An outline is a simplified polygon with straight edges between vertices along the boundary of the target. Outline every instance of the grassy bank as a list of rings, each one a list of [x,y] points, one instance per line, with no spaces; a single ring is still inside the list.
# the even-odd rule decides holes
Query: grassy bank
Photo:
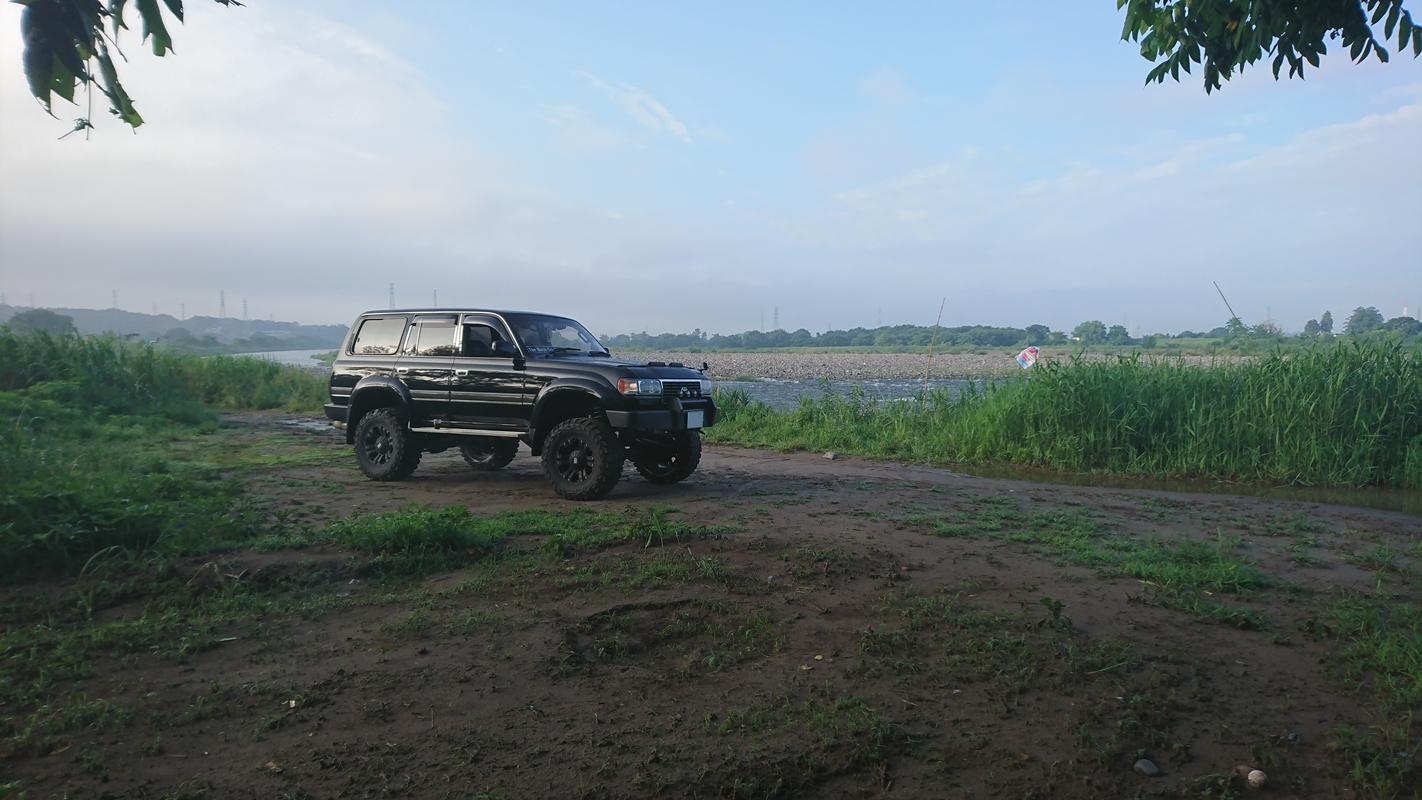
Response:
[[[931,394],[923,403],[877,404],[862,397],[829,395],[783,412],[734,392],[721,394],[724,421],[706,432],[710,441],[789,450],[826,450],[918,462],[1009,463],[1073,471],[1317,485],[1422,487],[1422,354],[1391,343],[1325,347],[1200,368],[1172,359],[1148,359],[1133,355],[1095,363],[1080,359],[1042,364],[1028,377],[956,398],[946,393]]]
[[[223,549],[257,534],[260,515],[242,502],[240,488],[222,480],[215,466],[170,459],[167,444],[216,427],[216,410],[307,409],[318,407],[325,393],[322,380],[308,372],[254,359],[180,356],[108,337],[50,336],[43,333],[19,334],[0,328],[0,548],[0,578],[144,559],[152,556]]]

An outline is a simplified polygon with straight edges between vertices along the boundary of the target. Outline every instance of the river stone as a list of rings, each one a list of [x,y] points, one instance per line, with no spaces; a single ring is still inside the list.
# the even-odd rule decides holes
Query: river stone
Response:
[[[1141,759],[1134,763],[1134,770],[1148,777],[1157,777],[1163,774],[1161,771],[1152,761],[1145,759]]]

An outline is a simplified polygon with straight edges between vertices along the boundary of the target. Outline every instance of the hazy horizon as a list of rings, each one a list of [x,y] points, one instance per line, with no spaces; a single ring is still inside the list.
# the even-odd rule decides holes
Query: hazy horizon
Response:
[[[1229,316],[1211,282],[1217,280],[1246,324],[1271,319],[1290,331],[1330,309],[1339,325],[1355,307],[1375,306],[1389,319],[1422,302],[1422,65],[1408,54],[1354,66],[1336,51],[1304,80],[1274,80],[1266,67],[1251,68],[1208,97],[1197,78],[1142,86],[1149,63],[1119,37],[1122,14],[1113,7],[1029,2],[1008,16],[969,2],[870,8],[852,5],[603,6],[301,0],[228,9],[209,2],[191,3],[170,57],[157,59],[127,30],[123,79],[147,123],[134,135],[95,104],[95,131],[57,140],[85,110],[57,100],[53,120],[29,97],[21,70],[20,5],[0,4],[0,286],[10,304],[104,309],[113,303],[132,312],[218,316],[218,292],[225,289],[229,318],[247,297],[250,317],[346,325],[361,311],[386,307],[392,280],[398,305],[458,305],[523,308],[575,316],[597,332],[739,332],[772,327],[818,331],[890,324],[932,325],[944,297],[943,324],[1070,328],[1092,318],[1139,333],[1210,329]],[[1026,36],[1018,19],[1054,36]]]
[[[102,314],[106,312],[115,312],[153,318],[167,318],[173,320],[173,327],[183,327],[184,323],[195,319],[228,321],[246,323],[268,322],[279,325],[322,326],[334,326],[345,327],[361,313],[376,312],[386,309],[380,308],[366,309],[354,315],[350,321],[333,323],[318,323],[270,318],[206,315],[190,315],[183,317],[160,312],[140,311],[116,307],[100,308],[83,308],[60,306],[37,306],[17,305],[4,298],[0,298],[0,309],[22,309],[41,308],[59,313],[72,312],[84,312],[88,314]],[[1148,334],[1160,334],[1174,336],[1183,332],[1206,333],[1217,328],[1224,327],[1228,322],[1227,314],[1224,319],[1174,330],[1148,330],[1130,331],[1133,337]],[[686,335],[694,333],[696,329],[680,330],[594,330],[597,336],[642,335]],[[708,336],[741,334],[753,331],[777,331],[794,332],[799,328],[786,328],[783,324],[777,329],[768,324],[764,328],[754,327],[741,330],[702,330]],[[944,319],[942,325],[943,329],[976,326],[1000,328],[1023,328],[1027,325],[1008,325],[989,322],[963,322]],[[927,327],[934,323],[885,321],[881,324],[872,324],[833,329],[842,331],[863,328],[871,330],[907,325]],[[1335,332],[1341,332],[1354,309],[1349,309],[1333,314]],[[397,308],[393,310],[429,308],[453,309],[459,308],[445,305],[435,306],[422,306],[416,304]],[[1070,334],[1077,323],[1073,323],[1064,327],[1051,329]],[[1301,330],[1284,328],[1286,334],[1299,334]],[[1408,315],[1416,319],[1416,309],[1408,308]],[[1267,320],[1254,321],[1242,320],[1245,324],[1253,325]],[[815,336],[832,329],[809,331]],[[0,311],[0,325],[9,318]],[[1095,319],[1109,327],[1117,323]],[[1396,316],[1387,314],[1380,309],[1386,320]],[[80,331],[84,331],[85,326],[79,325]]]

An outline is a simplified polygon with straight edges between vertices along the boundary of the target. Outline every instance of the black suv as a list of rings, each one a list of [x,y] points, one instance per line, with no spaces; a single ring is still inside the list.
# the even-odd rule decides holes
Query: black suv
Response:
[[[367,312],[354,323],[333,365],[326,414],[355,447],[356,461],[371,480],[403,480],[417,468],[422,453],[458,447],[471,468],[496,471],[511,462],[522,440],[542,462],[543,471],[558,495],[577,501],[605,496],[619,479],[626,459],[649,481],[670,484],[692,475],[701,457],[700,428],[715,424],[718,415],[704,371],[673,363],[618,361],[576,320],[545,314],[501,311],[430,309]]]

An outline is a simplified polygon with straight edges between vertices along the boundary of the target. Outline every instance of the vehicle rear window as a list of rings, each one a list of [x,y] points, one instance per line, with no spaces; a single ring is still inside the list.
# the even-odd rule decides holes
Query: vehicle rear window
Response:
[[[418,356],[456,356],[455,336],[457,327],[453,319],[446,321],[418,321],[411,338],[409,349],[410,354]]]
[[[361,323],[352,348],[352,353],[360,355],[392,355],[397,352],[406,323],[405,317],[367,319]]]

